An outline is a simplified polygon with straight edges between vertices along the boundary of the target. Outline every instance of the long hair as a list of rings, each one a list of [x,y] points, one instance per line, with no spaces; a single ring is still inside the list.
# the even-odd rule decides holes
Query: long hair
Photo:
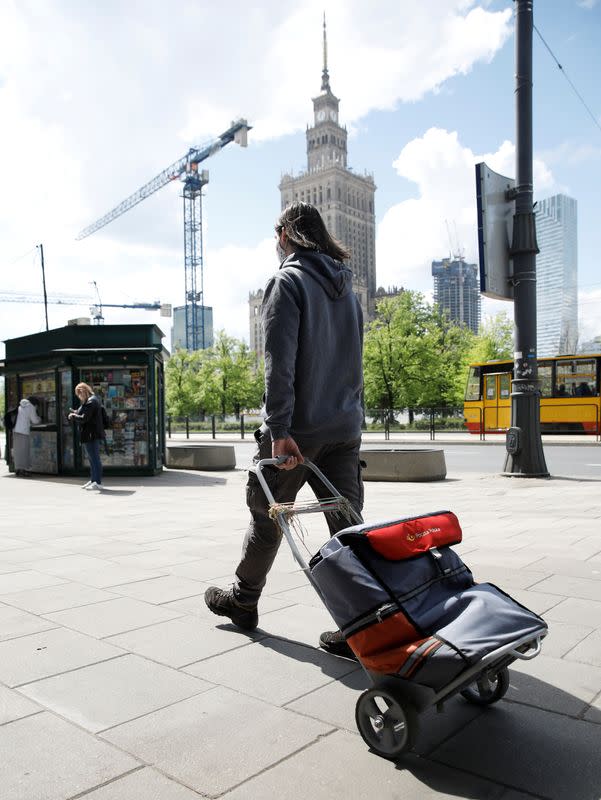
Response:
[[[276,225],[276,232],[285,231],[290,242],[297,247],[324,253],[338,261],[348,260],[351,256],[350,250],[329,233],[317,208],[308,203],[295,201],[283,210]]]
[[[92,387],[86,383],[81,382],[76,385],[75,390],[75,394],[79,390],[83,390],[86,394],[86,400],[94,394]]]

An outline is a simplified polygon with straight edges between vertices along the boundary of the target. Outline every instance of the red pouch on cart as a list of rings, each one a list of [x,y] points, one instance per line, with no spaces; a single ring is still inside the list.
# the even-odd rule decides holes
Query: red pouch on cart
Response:
[[[462,531],[458,520],[455,514],[449,511],[445,511],[411,519],[385,523],[380,526],[368,529],[365,533],[372,549],[387,559],[396,561],[415,557],[431,549],[459,543],[462,539]]]

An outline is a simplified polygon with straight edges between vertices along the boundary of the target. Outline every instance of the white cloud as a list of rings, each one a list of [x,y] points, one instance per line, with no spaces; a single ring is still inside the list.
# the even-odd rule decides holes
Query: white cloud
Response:
[[[361,0],[299,0],[286,5],[270,0],[254,5],[236,0],[225,6],[188,0],[135,2],[73,3],[69,0],[5,0],[0,5],[0,118],[9,122],[0,126],[0,289],[35,291],[40,287],[39,265],[24,261],[9,267],[15,257],[43,241],[47,257],[48,291],[86,294],[96,279],[106,302],[159,299],[176,304],[183,293],[183,263],[179,187],[167,187],[89,239],[74,243],[76,231],[118,203],[193,145],[223,130],[233,118],[244,114],[254,126],[247,158],[268,160],[267,148],[255,144],[303,129],[307,121],[307,99],[316,93],[321,62],[321,14],[326,9],[332,88],[343,100],[344,121],[353,126],[371,110],[392,108],[401,102],[414,102],[494,56],[510,34],[511,8],[493,12],[474,0],[429,0],[400,6],[396,0],[380,0],[377,13]],[[245,252],[229,247],[226,225],[214,226],[207,251],[206,298],[216,308],[216,325],[247,336],[245,300],[248,291],[261,284],[275,262],[258,235]],[[39,324],[39,307],[2,305],[1,339],[28,333]],[[214,217],[229,218],[235,206],[237,185],[233,181]],[[109,311],[111,321],[158,321],[150,313]],[[268,206],[276,195],[272,184],[257,187],[256,207]],[[51,307],[51,325],[83,311]],[[228,269],[230,261],[242,262],[241,272]]]
[[[601,336],[601,288],[578,292],[579,312],[579,342],[588,341],[596,337]]]
[[[578,0],[577,3],[580,7],[588,10],[592,10],[597,4],[599,0]]]
[[[496,152],[478,155],[460,143],[458,133],[431,127],[422,137],[414,139],[404,147],[393,165],[399,176],[417,184],[417,195],[390,208],[378,226],[377,245],[378,283],[384,286],[395,284],[427,291],[432,287],[431,262],[449,255],[450,250],[456,251],[458,244],[469,261],[477,262],[476,194],[474,164],[484,160],[494,171],[511,176],[515,173],[515,148],[510,141],[503,142]],[[539,193],[548,194],[555,188],[553,176],[544,162],[535,157],[534,168],[534,184]],[[447,222],[451,233],[450,242]]]

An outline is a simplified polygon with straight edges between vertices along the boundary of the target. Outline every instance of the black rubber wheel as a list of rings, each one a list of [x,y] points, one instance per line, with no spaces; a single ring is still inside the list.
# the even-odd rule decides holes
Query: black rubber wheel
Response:
[[[495,674],[493,678],[489,673],[483,673],[474,684],[467,687],[461,691],[461,695],[469,702],[473,704],[484,706],[493,704],[500,700],[506,693],[509,687],[510,682],[508,669],[504,667]]]
[[[418,731],[417,714],[412,704],[405,699],[401,699],[397,689],[388,682],[362,692],[357,701],[355,715],[357,727],[367,745],[380,756],[393,759],[399,756],[413,745]]]

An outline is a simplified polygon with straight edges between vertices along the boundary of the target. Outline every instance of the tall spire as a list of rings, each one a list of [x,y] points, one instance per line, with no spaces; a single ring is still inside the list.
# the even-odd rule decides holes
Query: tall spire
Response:
[[[326,19],[325,11],[324,10],[323,25],[323,62],[322,79],[321,90],[327,92],[331,91],[329,83],[329,76],[327,64],[327,42]]]

